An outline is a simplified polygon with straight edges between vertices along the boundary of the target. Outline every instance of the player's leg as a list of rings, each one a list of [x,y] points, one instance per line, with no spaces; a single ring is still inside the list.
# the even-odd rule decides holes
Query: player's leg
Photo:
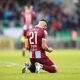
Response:
[[[45,60],[43,66],[43,70],[45,70],[51,73],[56,73],[57,71],[55,64],[47,57],[47,58],[43,60]]]
[[[43,65],[38,62],[36,62],[35,65],[35,73],[39,73],[40,71],[43,67]]]
[[[35,73],[35,65],[27,63],[26,64],[22,69],[22,73],[26,73],[28,69],[29,70],[31,71],[29,72]]]
[[[51,73],[56,73],[57,71],[56,66],[55,65],[51,65],[49,66],[43,65],[43,70],[47,71]]]
[[[31,64],[27,63],[24,63],[24,67],[22,69],[22,73],[25,73],[29,68]]]
[[[35,73],[35,68],[36,70],[35,65],[35,59],[30,58],[30,60],[31,64],[29,68],[30,72]]]
[[[21,46],[22,52],[22,56],[25,56],[25,39],[24,35],[22,35],[20,36]]]
[[[24,58],[25,54],[25,50],[26,52],[25,46],[25,42],[23,42],[22,45],[22,55]]]
[[[31,64],[29,68],[30,72],[35,73],[35,65],[33,64]]]
[[[26,70],[30,70],[30,72],[35,73],[35,59],[30,58],[30,62],[32,63],[24,63],[24,68],[23,66],[22,73],[24,73],[28,71]]]
[[[25,39],[24,41],[22,44],[22,55],[24,58],[26,49],[25,47]],[[27,25],[24,25],[23,28],[23,32],[24,40],[26,37],[27,29]]]
[[[38,59],[38,62],[43,65],[43,68],[42,69],[47,71],[51,73],[56,73],[57,71],[55,64],[47,57],[46,57],[42,59]]]

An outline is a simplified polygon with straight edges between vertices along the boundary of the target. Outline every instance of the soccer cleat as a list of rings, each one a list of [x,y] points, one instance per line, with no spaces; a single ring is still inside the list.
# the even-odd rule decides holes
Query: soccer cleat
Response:
[[[36,61],[35,66],[36,68],[35,73],[39,73],[43,66],[43,65],[37,62]]]
[[[24,66],[22,70],[22,73],[24,73],[29,69],[30,65],[29,63],[24,63]]]

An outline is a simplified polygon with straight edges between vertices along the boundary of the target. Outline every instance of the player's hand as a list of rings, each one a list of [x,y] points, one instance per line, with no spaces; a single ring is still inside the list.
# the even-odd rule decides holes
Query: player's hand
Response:
[[[54,50],[52,48],[48,48],[49,52],[52,52]]]

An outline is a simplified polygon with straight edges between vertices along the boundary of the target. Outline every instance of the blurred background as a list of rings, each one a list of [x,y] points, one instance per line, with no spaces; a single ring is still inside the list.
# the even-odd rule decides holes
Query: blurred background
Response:
[[[33,25],[35,25],[37,24],[39,20],[44,19],[48,22],[48,27],[47,32],[48,30],[48,36],[47,41],[49,46],[51,46],[55,49],[60,49],[64,48],[69,49],[67,48],[72,48],[77,49],[75,48],[80,48],[80,0],[0,0],[0,47],[1,51],[3,49],[21,49],[21,37],[23,30],[23,28],[21,22],[21,13],[23,9],[23,8],[26,4],[26,7],[28,4],[33,7],[33,11],[35,12],[35,18],[33,22]]]

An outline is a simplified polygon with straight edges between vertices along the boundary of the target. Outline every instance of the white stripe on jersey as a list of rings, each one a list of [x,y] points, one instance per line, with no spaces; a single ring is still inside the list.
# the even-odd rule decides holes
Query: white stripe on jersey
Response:
[[[31,59],[32,57],[32,51],[30,51],[29,56]]]
[[[41,58],[41,52],[39,51],[35,51],[35,57],[37,58]]]
[[[41,51],[35,51],[35,52],[34,55],[35,53],[35,58],[41,58]],[[32,53],[32,51],[30,51],[29,56],[31,58],[33,58]]]

